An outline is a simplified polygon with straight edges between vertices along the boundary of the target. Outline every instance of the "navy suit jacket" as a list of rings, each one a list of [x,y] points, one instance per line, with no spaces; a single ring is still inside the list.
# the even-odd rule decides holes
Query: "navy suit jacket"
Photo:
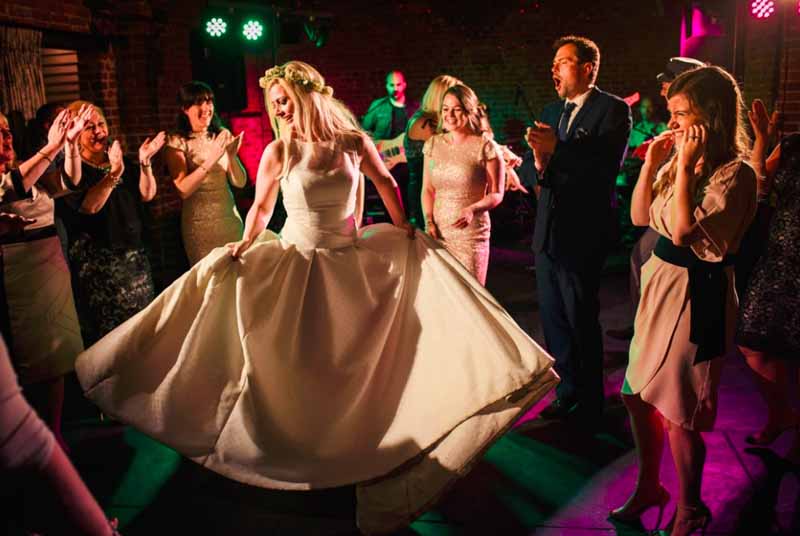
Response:
[[[584,260],[604,253],[616,238],[617,232],[616,212],[612,205],[616,178],[625,155],[632,124],[630,107],[620,98],[594,87],[572,122],[565,141],[558,141],[554,152],[543,174],[537,174],[537,181],[541,187],[532,246],[536,253],[546,252],[557,261],[579,269]],[[541,121],[551,126],[556,132],[564,106],[564,101],[548,104],[543,111]]]

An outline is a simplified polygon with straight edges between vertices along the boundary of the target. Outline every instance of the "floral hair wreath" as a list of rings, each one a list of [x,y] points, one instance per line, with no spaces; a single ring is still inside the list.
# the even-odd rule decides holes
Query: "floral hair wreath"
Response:
[[[307,78],[301,73],[291,67],[275,66],[266,71],[264,76],[259,79],[259,86],[265,90],[271,81],[277,79],[283,79],[305,88],[308,91],[315,91],[331,97],[333,93],[332,88],[321,83]]]

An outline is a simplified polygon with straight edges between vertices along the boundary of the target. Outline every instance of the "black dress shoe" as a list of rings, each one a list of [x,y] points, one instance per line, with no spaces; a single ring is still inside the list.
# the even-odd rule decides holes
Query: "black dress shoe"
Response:
[[[548,419],[565,419],[576,409],[577,403],[572,401],[557,399],[539,413],[541,418]]]

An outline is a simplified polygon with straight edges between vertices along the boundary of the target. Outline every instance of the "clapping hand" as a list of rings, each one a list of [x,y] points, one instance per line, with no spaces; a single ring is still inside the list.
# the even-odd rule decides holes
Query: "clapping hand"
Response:
[[[68,109],[64,109],[54,119],[48,131],[47,138],[47,148],[55,150],[60,148],[65,142],[69,128],[71,119],[71,114]]]
[[[203,162],[203,166],[207,171],[226,153],[228,144],[230,143],[230,134],[220,133],[214,138],[209,147],[207,159]]]
[[[229,161],[232,162],[237,155],[242,145],[244,133],[244,130],[236,136],[231,139],[228,137],[230,141],[227,143],[226,150],[228,155]]]
[[[748,112],[748,118],[753,129],[755,138],[760,138],[768,142],[772,138],[775,133],[780,112],[774,111],[771,116],[768,113],[765,104],[759,99],[755,99],[752,103],[751,108]]]
[[[110,173],[113,177],[118,178],[124,173],[124,165],[122,149],[118,140],[115,140],[112,144],[108,151],[108,158],[111,165]]]
[[[66,135],[66,141],[71,144],[75,143],[78,137],[83,130],[86,122],[90,118],[93,111],[93,106],[89,104],[83,104],[78,112],[70,117],[70,121]]]
[[[528,127],[525,137],[526,141],[533,151],[540,155],[551,155],[554,153],[556,144],[558,140],[555,132],[551,126],[536,120],[534,127]]]
[[[146,138],[139,148],[139,162],[146,165],[150,163],[151,159],[164,145],[166,136],[164,131],[160,131],[152,140],[150,138]]]

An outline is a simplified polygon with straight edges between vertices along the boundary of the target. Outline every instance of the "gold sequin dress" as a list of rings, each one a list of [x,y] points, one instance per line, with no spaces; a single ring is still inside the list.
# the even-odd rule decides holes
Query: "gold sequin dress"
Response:
[[[462,143],[454,146],[445,133],[434,136],[427,140],[423,148],[425,159],[425,168],[435,192],[433,216],[445,247],[481,284],[485,284],[490,249],[489,242],[491,225],[488,210],[475,216],[470,225],[462,229],[456,228],[454,224],[463,209],[484,197],[487,187],[486,161],[497,157],[494,141],[484,136],[472,136]]]
[[[243,231],[243,223],[235,204],[233,195],[228,183],[228,155],[224,155],[211,167],[199,187],[183,203],[181,218],[181,227],[184,246],[189,261],[192,266],[215,248],[241,239]],[[198,168],[207,158],[214,136],[210,134],[193,134],[188,138],[180,136],[171,136],[167,143],[168,147],[181,152],[185,155],[188,174]],[[228,129],[223,129],[218,135],[232,136]],[[245,185],[233,184],[240,188]]]

